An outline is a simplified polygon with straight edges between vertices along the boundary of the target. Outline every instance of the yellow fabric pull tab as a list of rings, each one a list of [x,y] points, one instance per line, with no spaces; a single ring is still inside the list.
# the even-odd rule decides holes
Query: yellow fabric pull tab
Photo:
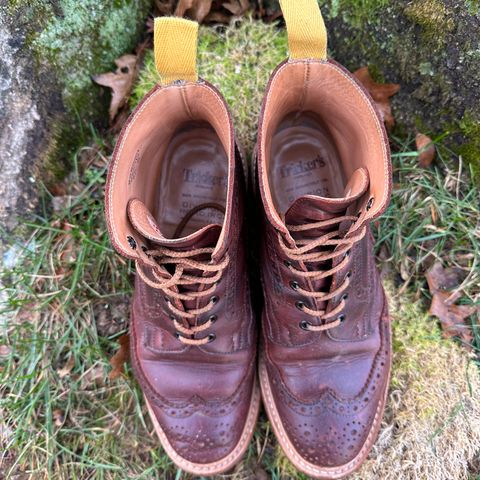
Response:
[[[198,26],[197,22],[192,21],[177,17],[161,17],[155,18],[154,25],[154,51],[156,68],[161,78],[161,84],[169,84],[177,80],[192,81],[197,81],[198,77],[196,69]]]
[[[290,59],[306,59],[306,58],[327,60],[327,33],[317,0],[279,0],[287,28],[288,40]]]

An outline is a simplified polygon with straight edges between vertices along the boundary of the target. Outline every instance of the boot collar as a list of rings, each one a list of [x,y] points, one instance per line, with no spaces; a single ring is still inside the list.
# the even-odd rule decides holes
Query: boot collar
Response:
[[[359,209],[365,211],[365,221],[369,221],[383,213],[388,205],[391,193],[391,162],[387,136],[382,119],[369,94],[357,80],[343,67],[332,60],[306,60],[283,61],[271,75],[265,94],[259,119],[258,146],[258,177],[259,187],[267,219],[278,230],[288,237],[288,231],[274,205],[268,179],[268,166],[270,151],[270,142],[278,124],[286,114],[297,108],[315,111],[314,101],[330,115],[324,119],[327,123],[336,122],[335,131],[339,138],[348,138],[349,143],[344,142],[341,146],[345,157],[350,144],[355,143],[355,156],[347,156],[354,164],[353,170],[364,167],[367,171],[371,184],[359,202]],[[342,131],[348,127],[348,137]]]
[[[219,135],[228,158],[227,194],[223,224],[213,256],[221,257],[227,247],[234,203],[235,145],[232,120],[226,103],[216,88],[202,79],[196,82],[186,82],[179,85],[175,84],[163,87],[157,84],[140,102],[125,124],[118,139],[109,168],[105,195],[106,209],[106,221],[112,243],[117,251],[123,256],[133,259],[143,258],[142,251],[145,247],[148,229],[141,231],[136,229],[128,216],[128,207],[130,202],[136,199],[146,204],[158,186],[148,182],[149,173],[155,168],[149,160],[149,137],[160,131],[169,132],[177,119],[179,110],[189,117],[203,114]],[[144,179],[140,180],[142,174]]]

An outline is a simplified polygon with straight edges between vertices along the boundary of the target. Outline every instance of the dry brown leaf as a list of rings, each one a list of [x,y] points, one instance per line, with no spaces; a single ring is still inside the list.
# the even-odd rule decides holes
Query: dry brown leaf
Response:
[[[126,102],[129,97],[134,81],[136,78],[138,71],[137,61],[138,57],[132,54],[126,54],[114,61],[117,66],[116,71],[93,76],[92,78],[97,84],[108,87],[112,89],[112,96],[109,111],[110,121],[113,121],[119,110]]]
[[[118,342],[120,346],[119,350],[116,352],[110,360],[110,365],[112,366],[112,370],[109,374],[109,379],[113,380],[124,374],[124,363],[128,361],[129,357],[129,334],[125,334],[118,337]]]
[[[445,337],[459,336],[466,344],[470,344],[472,340],[472,335],[470,327],[467,321],[469,317],[475,313],[476,309],[474,306],[462,305],[458,305],[455,303],[462,294],[458,291],[453,293],[448,291],[456,288],[460,283],[461,279],[458,271],[453,269],[444,269],[440,262],[436,262],[427,273],[426,277],[429,288],[432,295],[432,300],[429,312],[430,315],[435,316],[439,319]]]
[[[249,0],[230,0],[232,1],[224,2],[222,4],[223,8],[224,8],[230,12],[235,16],[240,16],[247,12],[249,8],[250,4],[249,5]]]
[[[435,226],[436,224],[438,219],[438,215],[435,208],[433,204],[430,205],[430,206],[432,222]]]
[[[54,422],[54,423],[57,427],[61,427],[64,424],[65,420],[65,416],[63,411],[59,409],[55,409],[54,411],[53,409],[52,415]]]
[[[394,126],[395,122],[392,112],[389,98],[395,94],[400,90],[400,84],[384,84],[375,82],[372,78],[367,67],[363,67],[354,72],[354,76],[358,79],[371,95],[381,114],[387,128],[389,129]]]
[[[419,132],[416,136],[416,147],[419,154],[418,158],[418,162],[421,167],[425,168],[431,165],[434,159],[436,154],[436,150],[435,146],[432,142],[431,138]]]
[[[464,341],[467,345],[471,343],[473,338],[470,327],[466,321],[469,317],[475,313],[475,307],[466,305],[458,305],[452,302],[449,292],[436,292],[433,296],[431,305],[429,311],[430,315],[438,317],[440,321],[444,336],[447,338],[457,336]]]
[[[442,263],[438,261],[426,272],[426,277],[430,292],[433,294],[440,291],[452,290],[459,286],[462,280],[462,274],[461,270],[452,268],[443,268]],[[458,299],[458,294],[455,295]]]
[[[175,1],[173,0],[155,0],[154,3],[154,12],[155,16],[166,16],[171,15],[173,14]]]
[[[180,17],[187,16],[201,23],[209,13],[211,9],[212,5],[212,0],[179,0],[179,1],[175,10],[175,15]]]
[[[70,374],[74,366],[75,362],[74,356],[72,355],[67,362],[61,369],[57,370],[57,372],[60,378],[63,378]]]

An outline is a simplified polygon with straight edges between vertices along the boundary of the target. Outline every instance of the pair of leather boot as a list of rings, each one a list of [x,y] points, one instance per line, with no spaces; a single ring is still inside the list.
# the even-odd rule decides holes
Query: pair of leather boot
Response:
[[[130,324],[131,361],[161,444],[174,463],[183,470],[203,476],[227,471],[239,461],[252,439],[262,395],[265,410],[284,453],[298,469],[315,478],[340,478],[358,468],[369,452],[375,440],[383,413],[390,370],[391,348],[388,308],[372,252],[371,221],[383,212],[388,204],[391,186],[389,148],[383,124],[368,94],[349,72],[327,57],[325,28],[316,0],[285,0],[281,2],[287,25],[290,57],[271,74],[260,114],[252,193],[259,216],[246,209],[247,168],[236,142],[231,115],[220,92],[197,76],[195,60],[198,24],[183,19],[163,18],[155,20],[155,61],[162,81],[147,94],[129,118],[119,138],[110,167],[106,191],[106,216],[112,243],[122,255],[135,261],[137,272]],[[247,259],[252,248],[246,236],[246,223],[259,244],[264,303],[260,321],[252,308]],[[258,347],[257,330],[262,331]]]

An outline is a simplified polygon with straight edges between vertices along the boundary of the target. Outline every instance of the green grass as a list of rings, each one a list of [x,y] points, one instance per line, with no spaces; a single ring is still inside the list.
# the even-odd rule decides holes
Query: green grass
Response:
[[[182,479],[190,477],[177,469],[163,453],[153,431],[139,389],[128,367],[126,377],[109,381],[109,359],[117,347],[117,339],[126,329],[132,274],[131,265],[113,252],[106,230],[103,211],[103,193],[107,163],[113,147],[109,140],[95,137],[90,146],[80,150],[74,158],[75,170],[65,182],[65,207],[46,193],[42,212],[24,224],[28,241],[11,245],[10,257],[16,260],[15,266],[3,274],[5,304],[0,319],[0,432],[0,478],[12,478],[24,471],[26,478],[71,479]],[[408,139],[394,139],[395,188],[390,208],[374,228],[379,244],[388,246],[391,272],[404,276],[405,291],[389,288],[394,318],[395,348],[393,387],[384,432],[396,430],[391,443],[380,441],[378,460],[368,461],[358,480],[394,472],[402,479],[397,468],[405,451],[418,450],[429,461],[421,465],[409,462],[409,473],[432,480],[454,478],[479,444],[480,404],[478,397],[478,374],[469,368],[465,352],[452,342],[443,340],[436,322],[425,313],[426,292],[423,274],[431,258],[440,258],[448,265],[459,264],[466,274],[464,301],[478,302],[478,194],[467,171],[457,172],[454,155],[441,146],[436,168],[420,171],[412,142]],[[201,76],[220,87],[232,109],[241,140],[250,154],[255,141],[255,127],[262,93],[271,69],[286,55],[286,38],[273,27],[247,20],[236,28],[228,28],[221,38],[216,31],[202,29],[199,67]],[[278,448],[263,414],[244,461],[228,478],[305,479],[286,460]],[[131,102],[135,104],[156,80],[151,56],[147,56],[146,64]],[[430,443],[434,442],[442,455],[431,455]],[[437,213],[436,224],[431,222],[431,204]],[[443,461],[450,470],[442,476]],[[58,206],[51,210],[52,199]]]
[[[414,149],[414,140],[392,138],[394,175],[394,189],[390,206],[374,228],[378,248],[382,245],[387,246],[388,260],[401,277],[403,291],[407,286],[426,301],[431,298],[425,280],[425,273],[435,261],[441,261],[445,266],[458,269],[463,280],[459,288],[463,293],[459,303],[480,306],[480,195],[474,180],[475,176],[472,169],[463,165],[462,158],[457,156],[442,143],[446,135],[434,140],[438,152],[433,167],[424,169],[418,167],[418,154]],[[478,315],[471,319],[471,326],[474,339],[472,347],[480,354],[480,333]]]

